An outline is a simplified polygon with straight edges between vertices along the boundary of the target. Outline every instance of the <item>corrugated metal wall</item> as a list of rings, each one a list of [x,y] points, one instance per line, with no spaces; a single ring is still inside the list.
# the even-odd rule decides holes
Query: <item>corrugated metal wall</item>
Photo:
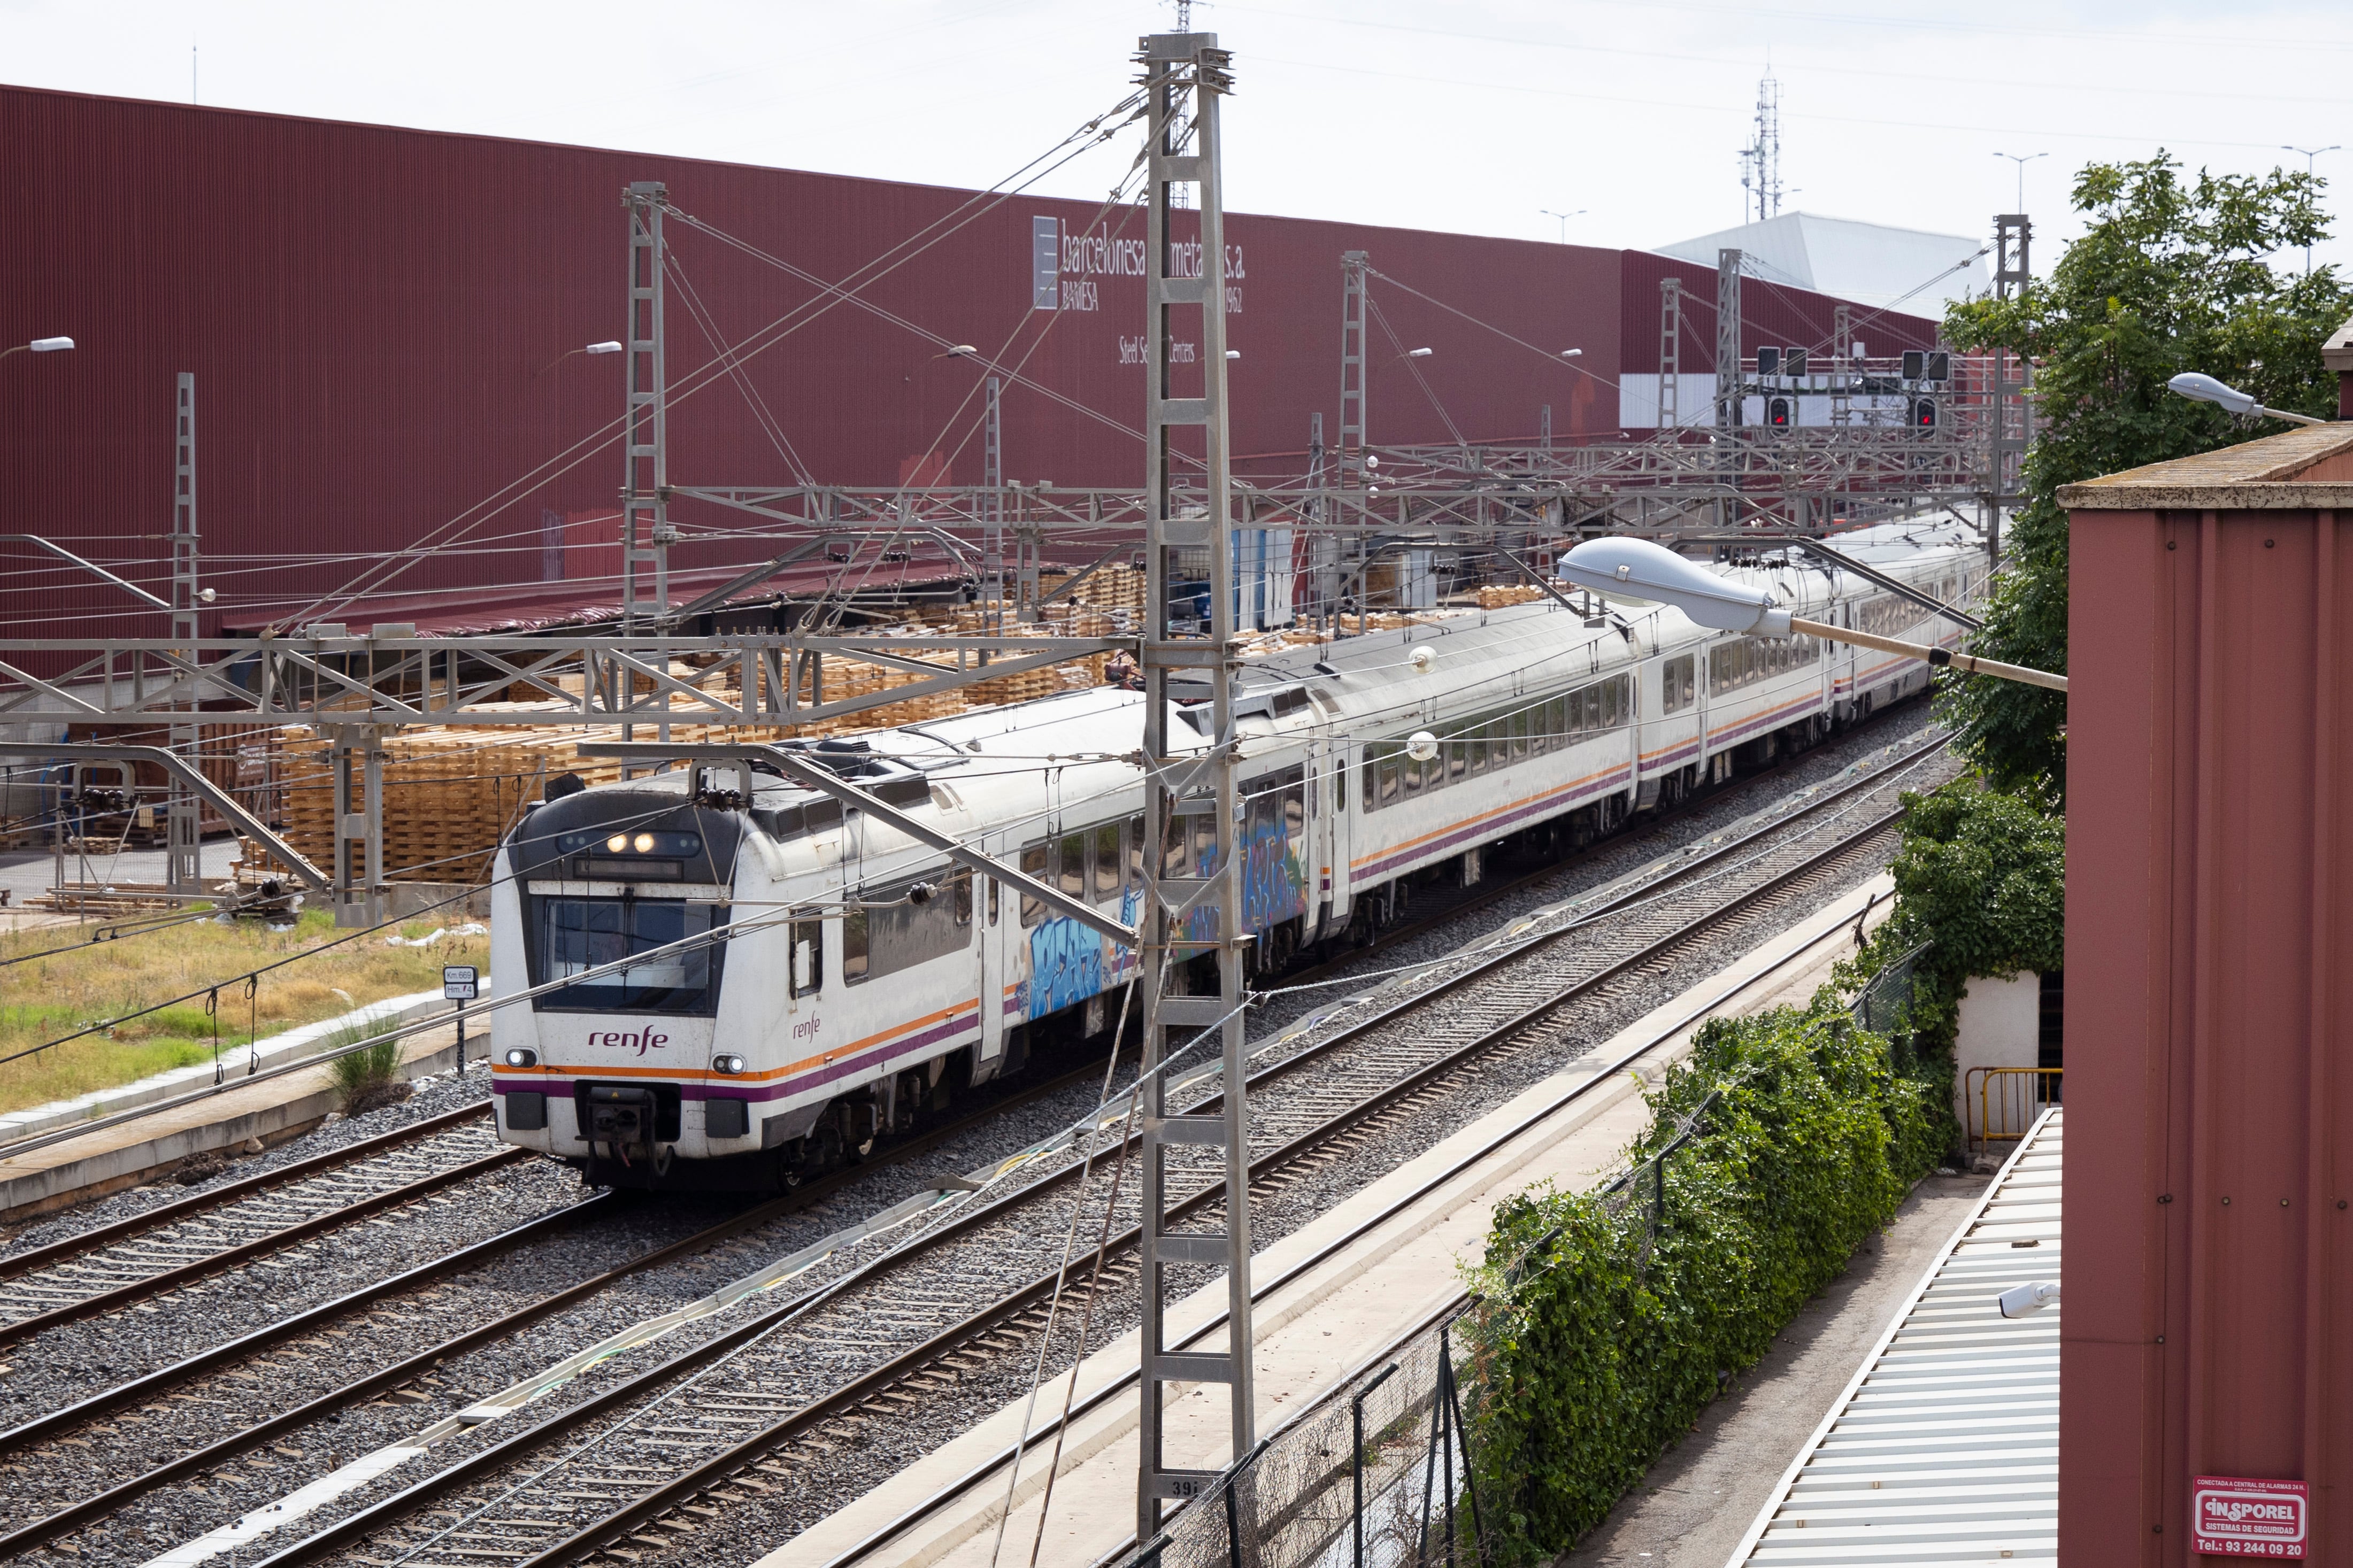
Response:
[[[2069,1289],[2063,1329],[2060,1561],[2081,1567],[2189,1563],[2189,1488],[2197,1476],[2303,1480],[2311,1488],[2310,1563],[2353,1563],[2353,836],[2343,824],[2353,724],[2353,540],[2339,513],[2295,507],[2288,485],[2266,485],[2284,510],[2074,511],[2071,567],[2065,1184]]]
[[[17,223],[0,293],[0,338],[70,333],[79,350],[0,363],[9,484],[0,490],[0,530],[65,537],[108,562],[160,562],[167,518],[173,374],[198,376],[201,516],[217,611],[244,621],[334,586],[365,558],[443,535],[463,542],[389,584],[396,592],[570,576],[559,542],[612,509],[620,464],[596,437],[621,405],[620,359],[559,354],[622,331],[625,183],[662,179],[677,206],[821,279],[847,279],[915,234],[934,231],[853,302],[821,309],[818,289],[674,220],[672,251],[721,340],[797,314],[806,323],[745,368],[794,456],[778,449],[738,387],[723,380],[674,409],[672,480],[697,484],[791,481],[892,484],[940,452],[955,481],[980,479],[978,371],[878,311],[1001,355],[1079,408],[1018,386],[1006,393],[1006,468],[1014,479],[1125,485],[1140,479],[1142,283],[1107,241],[1141,239],[1141,210],[1020,198],[976,203],[959,227],[934,228],[976,198],[960,191],[706,162],[0,88],[0,194]],[[1245,471],[1291,468],[1318,409],[1336,434],[1340,252],[1366,249],[1376,268],[1498,330],[1493,332],[1378,280],[1370,420],[1377,441],[1446,440],[1436,402],[1469,438],[1532,437],[1548,404],[1557,437],[1617,434],[1616,374],[1655,357],[1657,259],[1612,250],[1235,216],[1235,437]],[[132,628],[121,595],[1,554],[0,626],[22,635],[33,612],[57,636]],[[675,282],[670,317],[673,381],[710,360],[713,350]],[[1032,310],[1035,222],[1056,219],[1061,252],[1055,311]],[[723,540],[681,547],[679,567],[743,559],[754,546]],[[1787,303],[1758,300],[1759,342],[1801,341],[1772,314]],[[289,552],[353,558],[296,566],[258,559]],[[688,511],[682,521],[741,526],[741,517]],[[1713,279],[1694,269],[1694,292],[1712,308]],[[1393,356],[1423,345],[1437,352],[1410,368]]]

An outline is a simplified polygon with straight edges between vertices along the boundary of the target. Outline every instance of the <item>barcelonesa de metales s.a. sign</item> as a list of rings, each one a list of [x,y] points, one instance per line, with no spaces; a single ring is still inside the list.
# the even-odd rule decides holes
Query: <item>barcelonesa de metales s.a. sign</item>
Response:
[[[2208,1554],[2297,1559],[2306,1556],[2307,1506],[2306,1483],[2295,1480],[2201,1477],[2195,1480],[2191,1502],[2192,1551]]]

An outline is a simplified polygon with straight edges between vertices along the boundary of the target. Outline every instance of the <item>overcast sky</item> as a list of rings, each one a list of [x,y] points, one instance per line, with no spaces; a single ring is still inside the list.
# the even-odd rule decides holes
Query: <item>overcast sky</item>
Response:
[[[2038,271],[2074,227],[2064,201],[2074,169],[2169,148],[2193,168],[2258,171],[2350,133],[2353,9],[2318,5],[2053,0],[2031,6],[1704,0],[1449,0],[1219,2],[1195,5],[1193,24],[1236,51],[1239,89],[1227,120],[1230,208],[1629,247],[1655,246],[1740,222],[1739,162],[1767,64],[1782,85],[1784,207],[1978,237],[2017,200],[2017,170],[1995,153],[2049,154],[2025,166],[2025,207],[2036,219]],[[1174,4],[1071,0],[670,0],[665,5],[427,0],[369,6],[212,0],[0,0],[10,45],[0,73],[27,85],[340,118],[971,186],[996,183],[1125,91],[1136,35],[1175,26]],[[1099,197],[1133,157],[1133,136],[1052,175],[1041,193]],[[2317,259],[2353,264],[2344,220]],[[2322,156],[2320,173],[2353,179],[2353,152]]]

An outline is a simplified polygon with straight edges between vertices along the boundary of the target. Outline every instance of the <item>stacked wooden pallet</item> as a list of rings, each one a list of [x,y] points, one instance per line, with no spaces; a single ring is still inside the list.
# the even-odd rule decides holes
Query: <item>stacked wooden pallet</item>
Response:
[[[1477,604],[1481,609],[1494,609],[1535,602],[1546,597],[1545,591],[1532,584],[1522,584],[1481,586],[1477,591]]]

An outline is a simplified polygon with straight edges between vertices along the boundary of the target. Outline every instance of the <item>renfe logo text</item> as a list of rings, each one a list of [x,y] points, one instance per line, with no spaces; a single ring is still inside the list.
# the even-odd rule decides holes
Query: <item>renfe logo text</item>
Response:
[[[649,1049],[665,1047],[669,1041],[668,1035],[649,1030],[642,1032],[606,1032],[590,1034],[587,1038],[588,1046],[612,1048],[633,1049],[641,1057]]]

